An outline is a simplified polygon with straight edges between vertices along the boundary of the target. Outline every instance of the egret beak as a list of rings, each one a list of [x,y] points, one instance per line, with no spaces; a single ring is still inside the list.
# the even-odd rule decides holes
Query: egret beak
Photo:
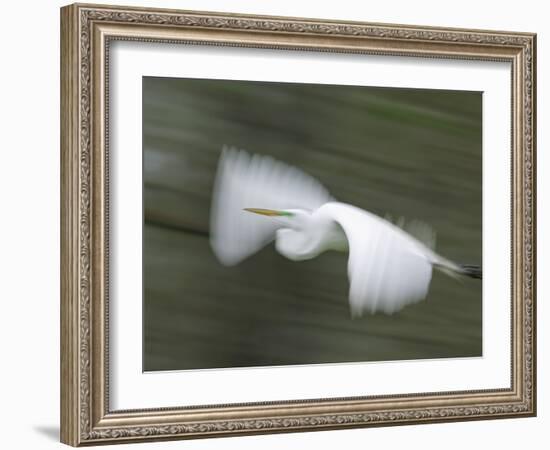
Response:
[[[245,211],[251,212],[257,214],[268,216],[291,216],[292,214],[288,212],[268,209],[252,208],[244,208]]]

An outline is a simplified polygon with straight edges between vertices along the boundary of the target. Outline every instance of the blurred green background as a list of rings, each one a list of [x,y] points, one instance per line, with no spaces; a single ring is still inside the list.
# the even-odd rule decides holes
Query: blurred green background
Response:
[[[482,292],[480,280],[457,281],[435,272],[427,299],[394,315],[375,314],[351,320],[348,304],[347,255],[331,252],[306,262],[294,263],[277,254],[272,245],[234,268],[220,266],[209,247],[208,234],[210,200],[218,157],[224,143],[255,153],[269,154],[318,178],[337,199],[382,215],[419,219],[431,224],[437,232],[437,252],[461,263],[481,264],[482,245],[482,95],[478,92],[451,91],[143,77],[144,218],[143,267],[144,282],[144,371],[167,370],[480,356],[482,352]]]

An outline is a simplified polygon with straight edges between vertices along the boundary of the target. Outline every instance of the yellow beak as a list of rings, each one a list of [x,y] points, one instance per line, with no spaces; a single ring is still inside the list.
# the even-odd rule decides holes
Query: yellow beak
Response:
[[[249,208],[244,208],[245,211],[267,216],[282,216],[287,215],[285,212],[281,211],[273,210],[269,209]]]

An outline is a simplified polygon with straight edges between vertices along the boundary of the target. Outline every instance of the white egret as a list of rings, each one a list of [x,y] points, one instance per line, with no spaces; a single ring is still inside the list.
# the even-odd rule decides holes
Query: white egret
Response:
[[[410,304],[420,301],[426,297],[434,268],[450,276],[481,278],[481,267],[458,264],[434,252],[435,234],[430,226],[417,221],[395,224],[374,214],[351,205],[337,202],[317,180],[296,168],[275,160],[269,156],[249,155],[246,151],[224,147],[218,165],[211,210],[211,246],[219,261],[226,266],[233,266],[258,251],[274,239],[277,252],[294,261],[310,259],[328,250],[349,251],[348,267],[350,308],[353,317],[361,316],[365,312],[375,313],[379,311],[390,314]]]

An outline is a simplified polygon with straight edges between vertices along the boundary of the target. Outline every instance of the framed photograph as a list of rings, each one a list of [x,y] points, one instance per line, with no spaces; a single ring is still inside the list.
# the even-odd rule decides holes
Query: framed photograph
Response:
[[[61,441],[69,445],[81,445],[529,416],[536,415],[535,289],[536,249],[535,131],[536,35],[529,33],[458,29],[76,4],[61,8],[61,265]]]

